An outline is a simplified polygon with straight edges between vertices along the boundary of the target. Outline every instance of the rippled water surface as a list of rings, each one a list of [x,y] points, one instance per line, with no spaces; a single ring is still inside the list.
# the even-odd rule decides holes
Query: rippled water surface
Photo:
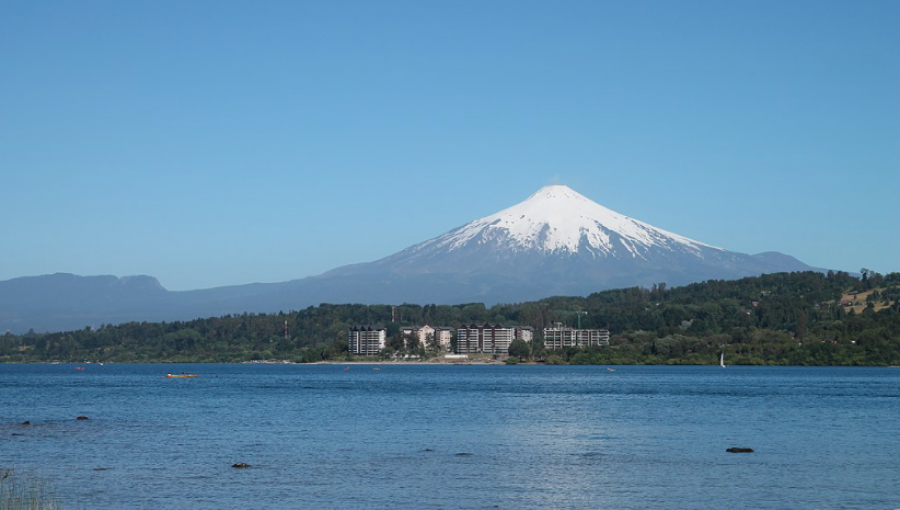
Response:
[[[402,509],[814,509],[886,509],[900,506],[900,368],[676,367],[598,367],[382,365],[377,372],[372,366],[320,365],[86,365],[0,365],[0,464],[44,479],[71,509],[228,509],[232,508],[311,509],[393,508]],[[165,379],[166,372],[200,373],[197,379]],[[732,446],[754,448],[751,454],[725,453]],[[253,465],[247,469],[231,468],[236,461]]]

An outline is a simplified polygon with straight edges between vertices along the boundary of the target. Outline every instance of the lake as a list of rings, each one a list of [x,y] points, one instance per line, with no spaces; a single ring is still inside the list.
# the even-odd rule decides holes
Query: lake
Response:
[[[478,366],[368,365],[237,365],[87,364],[81,372],[72,364],[0,365],[0,465],[43,480],[72,509],[442,509],[886,509],[900,507],[900,368],[699,367],[577,366]],[[166,379],[168,373],[199,373],[195,379]],[[728,447],[752,447],[754,453],[726,453]],[[231,468],[237,461],[252,465],[248,469]]]

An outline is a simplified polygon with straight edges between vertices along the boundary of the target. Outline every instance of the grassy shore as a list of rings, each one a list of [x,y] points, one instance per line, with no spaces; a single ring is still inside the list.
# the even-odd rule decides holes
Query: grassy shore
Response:
[[[47,487],[41,480],[22,476],[12,470],[0,467],[0,509],[5,510],[57,510],[62,508],[58,501],[53,497]]]

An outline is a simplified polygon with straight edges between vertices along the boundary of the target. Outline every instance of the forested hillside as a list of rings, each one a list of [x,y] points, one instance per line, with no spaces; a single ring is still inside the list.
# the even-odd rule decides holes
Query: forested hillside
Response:
[[[774,274],[729,281],[712,281],[669,289],[664,284],[599,292],[586,297],[556,297],[533,302],[486,307],[481,304],[448,306],[426,305],[323,305],[279,314],[247,314],[169,323],[129,323],[61,333],[13,335],[8,333],[0,338],[0,362],[55,361],[146,362],[157,361],[197,361],[224,362],[269,359],[283,359],[304,362],[347,359],[347,329],[353,325],[372,324],[387,326],[390,337],[385,357],[397,352],[427,356],[435,354],[405,345],[398,331],[404,325],[458,326],[470,322],[493,322],[534,327],[537,341],[517,356],[550,363],[716,363],[723,349],[729,364],[857,365],[900,365],[900,272],[887,275],[865,272],[861,280],[844,273],[803,272]],[[574,327],[578,311],[584,328],[608,328],[612,335],[611,346],[585,351],[574,349],[545,353],[540,342],[541,328],[560,321]]]

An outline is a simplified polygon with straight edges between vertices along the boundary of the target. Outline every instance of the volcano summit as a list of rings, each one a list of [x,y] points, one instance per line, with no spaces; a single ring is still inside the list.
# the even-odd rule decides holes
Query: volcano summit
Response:
[[[729,279],[765,273],[813,269],[794,258],[776,253],[750,255],[733,252],[663,230],[603,207],[566,186],[556,185],[542,188],[523,202],[490,216],[478,219],[435,238],[373,263],[349,266],[326,273],[323,277],[379,275],[385,283],[425,275],[471,286],[470,297],[458,296],[453,300],[499,302],[523,301],[553,295],[582,295],[602,289],[659,283],[678,285],[711,279]],[[443,301],[436,293],[431,300]]]

